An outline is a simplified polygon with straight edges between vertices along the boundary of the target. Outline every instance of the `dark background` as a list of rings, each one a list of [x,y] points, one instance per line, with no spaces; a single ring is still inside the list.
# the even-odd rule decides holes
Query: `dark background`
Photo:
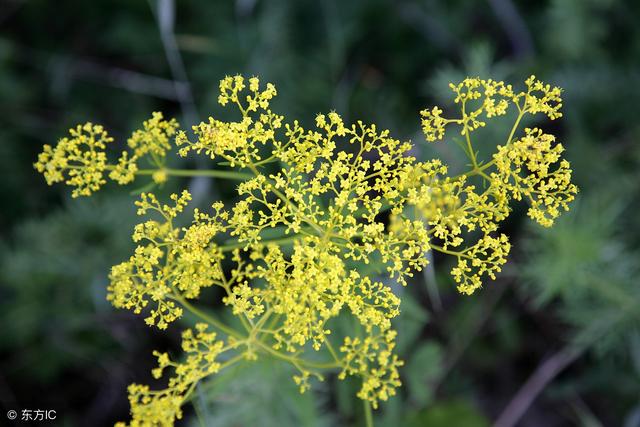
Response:
[[[55,408],[58,412],[57,425],[101,426],[128,419],[127,383],[150,381],[151,349],[177,349],[179,327],[161,335],[127,312],[113,310],[104,298],[109,267],[129,256],[131,230],[136,220],[129,188],[109,187],[88,199],[72,200],[65,186],[48,187],[31,166],[44,143],[53,144],[69,127],[87,120],[104,124],[120,142],[156,109],[176,118],[186,127],[221,110],[217,104],[217,82],[226,74],[258,75],[279,87],[276,110],[307,123],[319,112],[334,109],[348,120],[362,119],[390,129],[395,136],[414,140],[419,158],[437,156],[458,168],[465,163],[454,144],[428,145],[420,135],[418,110],[448,100],[448,83],[469,76],[502,79],[518,85],[531,74],[565,89],[564,118],[547,126],[565,144],[581,193],[571,212],[549,231],[529,224],[521,208],[506,226],[515,246],[505,273],[470,298],[456,293],[446,260],[435,258],[434,267],[404,291],[402,315],[397,324],[404,366],[402,392],[376,413],[376,426],[490,426],[506,408],[529,408],[518,426],[640,426],[640,269],[638,208],[640,149],[640,3],[632,0],[474,1],[277,1],[87,1],[0,0],[0,404],[6,410]],[[311,393],[299,395],[285,366],[267,361],[224,378],[219,388],[186,413],[185,425],[247,426],[358,425],[362,422],[361,405],[354,399],[355,384],[328,379]],[[199,194],[205,202],[224,193],[223,183],[213,182]],[[486,155],[498,143],[487,135],[480,152]],[[534,372],[542,379],[538,387],[521,387]],[[167,193],[194,182],[173,181],[162,190]]]

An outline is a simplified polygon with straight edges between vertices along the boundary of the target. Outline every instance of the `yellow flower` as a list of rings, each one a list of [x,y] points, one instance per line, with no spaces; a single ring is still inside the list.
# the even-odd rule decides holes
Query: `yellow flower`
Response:
[[[106,165],[106,155],[104,151],[107,144],[114,141],[101,126],[88,122],[69,130],[71,136],[62,138],[54,148],[46,144],[34,165],[38,172],[43,173],[48,184],[64,181],[68,185],[76,187],[72,193],[73,197],[90,195],[106,183],[103,176]]]
[[[161,113],[155,112],[150,120],[144,122],[142,130],[136,130],[128,141],[131,152],[123,151],[116,164],[109,164],[106,151],[107,145],[113,141],[102,126],[88,122],[70,130],[70,137],[62,138],[55,147],[45,145],[34,166],[45,178],[49,185],[63,181],[68,185],[76,187],[72,193],[73,197],[88,196],[97,191],[105,184],[104,173],[109,170],[109,178],[122,185],[132,182],[139,171],[138,162],[142,157],[149,157],[152,164],[159,167],[163,165],[167,151],[171,149],[170,139],[176,132],[178,124],[175,120],[165,121]],[[154,180],[158,183],[164,182],[162,175],[155,173]]]
[[[477,243],[461,252],[457,257],[458,261],[457,266],[452,269],[451,273],[454,279],[458,284],[458,290],[462,293],[470,295],[478,288],[482,286],[482,282],[483,276],[487,276],[492,279],[496,278],[495,274],[501,271],[502,266],[506,263],[506,258],[510,250],[510,244],[506,235],[502,234],[496,238],[489,235],[483,236]]]
[[[153,181],[157,184],[162,184],[166,182],[168,178],[167,173],[165,169],[159,169],[153,173],[152,176]]]
[[[143,158],[147,158],[151,164],[160,168],[152,174],[153,181],[158,184],[164,183],[167,179],[166,172],[163,168],[167,152],[171,150],[172,146],[170,142],[171,137],[175,136],[179,125],[175,118],[168,121],[164,120],[162,113],[158,112],[154,112],[151,119],[143,122],[143,129],[136,130],[128,140],[127,144],[131,150],[131,154],[124,150],[117,163],[110,174],[110,178],[122,185],[127,184],[133,181],[138,170],[138,162]]]
[[[139,216],[154,211],[162,221],[151,220],[138,224],[133,232],[133,240],[139,243],[133,256],[127,261],[112,267],[107,297],[115,307],[131,309],[138,315],[151,303],[152,307],[148,316],[145,320],[147,324],[163,329],[182,315],[183,309],[175,303],[176,294],[190,299],[198,297],[201,289],[221,283],[223,273],[220,262],[223,257],[213,239],[219,233],[227,229],[223,222],[228,217],[218,204],[214,205],[214,216],[201,213],[198,209],[194,213],[194,221],[189,227],[175,228],[171,221],[183,210],[192,196],[185,190],[180,196],[172,195],[175,206],[161,205],[153,194],[143,193],[137,203]]]
[[[151,373],[159,379],[166,370],[175,370],[166,388],[156,391],[135,383],[129,390],[133,425],[170,425],[182,417],[181,406],[194,385],[234,362],[269,356],[288,362],[298,371],[293,379],[303,393],[312,386],[311,378],[322,380],[321,369],[339,369],[339,378],[358,376],[362,384],[357,396],[376,406],[396,393],[402,361],[396,356],[393,320],[400,312],[401,302],[390,284],[409,285],[414,274],[427,266],[427,252],[433,250],[452,257],[456,263],[450,272],[459,292],[470,295],[500,272],[511,248],[507,235],[497,233],[501,223],[510,215],[512,201],[527,201],[531,219],[549,227],[578,193],[561,145],[538,129],[517,129],[524,115],[542,113],[551,119],[561,117],[561,90],[529,77],[525,91],[515,91],[511,85],[489,79],[469,78],[451,85],[455,115],[448,117],[440,106],[422,110],[422,126],[427,142],[442,140],[449,127],[459,129],[470,168],[459,175],[450,175],[450,168],[438,159],[419,161],[412,155],[413,144],[394,138],[388,130],[360,121],[348,125],[336,111],[317,115],[310,130],[271,111],[270,103],[277,92],[272,84],[262,85],[257,77],[227,76],[220,83],[219,104],[237,109],[236,120],[225,121],[212,117],[194,126],[193,139],[157,112],[128,141],[129,148],[114,165],[107,162],[104,150],[110,139],[101,127],[87,124],[74,130],[54,148],[46,146],[35,167],[52,183],[65,180],[76,187],[74,195],[88,195],[104,184],[103,171],[108,170],[112,179],[124,185],[140,174],[150,175],[155,183],[162,184],[172,175],[199,176],[208,172],[166,169],[165,158],[176,146],[178,155],[202,154],[224,165],[244,170],[231,203],[214,202],[210,214],[195,209],[190,223],[179,222],[191,196],[187,191],[171,195],[172,204],[163,204],[152,194],[144,192],[136,203],[139,215],[149,216],[134,228],[132,237],[137,246],[132,256],[111,269],[108,298],[114,306],[145,314],[145,321],[163,330],[188,310],[227,336],[224,343],[203,324],[183,333],[184,361],[174,363],[166,353],[155,352],[159,365]],[[473,146],[474,131],[510,114],[518,114],[506,141],[484,159]],[[227,323],[190,304],[206,288],[216,286],[222,294],[221,300],[237,321]],[[357,327],[334,349],[332,342],[339,316],[351,318]],[[138,162],[145,157],[153,169],[138,169]],[[379,268],[375,274],[362,273],[367,263]],[[211,170],[212,176],[223,177],[231,171]],[[228,350],[236,356],[218,358]]]
[[[363,379],[362,387],[357,395],[362,399],[370,401],[375,410],[378,406],[379,400],[385,401],[396,394],[395,389],[401,385],[398,369],[404,364],[393,352],[395,345],[396,331],[390,330],[384,332],[372,333],[363,338],[356,338],[346,337],[340,351],[345,354],[343,369],[339,375],[340,380],[352,375],[360,375]]]
[[[143,129],[136,130],[128,140],[127,144],[132,150],[134,156],[140,158],[148,154],[163,158],[172,147],[170,142],[170,138],[175,135],[179,126],[178,122],[174,118],[168,121],[164,120],[162,112],[154,112],[149,120],[143,122]]]
[[[153,370],[153,376],[159,379],[166,368],[172,368],[175,374],[169,379],[167,388],[155,391],[151,390],[147,385],[132,384],[128,387],[132,419],[129,425],[133,427],[173,426],[175,421],[181,419],[183,414],[181,408],[189,392],[190,387],[202,379],[217,372],[221,366],[217,359],[220,354],[225,351],[224,342],[217,340],[217,333],[207,332],[208,325],[202,323],[195,325],[195,331],[191,329],[185,330],[182,335],[182,348],[186,356],[184,361],[178,363],[171,361],[166,353],[153,352],[158,359],[158,368]],[[124,422],[116,425],[124,427]]]
[[[528,215],[537,222],[546,227],[550,227],[561,212],[569,209],[569,203],[573,201],[578,191],[577,187],[571,183],[571,171],[569,162],[560,158],[564,149],[562,144],[556,143],[553,135],[544,134],[541,130],[536,128],[532,129],[526,128],[524,137],[506,146],[499,146],[494,158],[497,169],[492,175],[493,185],[506,191],[516,200],[526,199],[531,205],[528,211]]]

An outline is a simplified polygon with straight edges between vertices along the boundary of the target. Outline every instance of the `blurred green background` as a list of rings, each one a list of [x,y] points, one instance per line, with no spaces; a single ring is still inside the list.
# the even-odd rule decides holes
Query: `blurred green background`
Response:
[[[427,145],[420,135],[418,110],[448,100],[448,83],[472,75],[520,83],[531,74],[564,89],[564,118],[547,126],[565,145],[581,192],[571,211],[549,231],[530,225],[521,209],[505,226],[515,246],[504,274],[471,297],[457,295],[445,261],[436,257],[431,268],[403,292],[403,313],[397,322],[404,388],[376,414],[376,426],[619,426],[640,427],[640,223],[637,218],[640,201],[640,2],[605,0],[517,1],[513,0],[225,1],[90,1],[0,0],[0,382],[1,426],[7,409],[57,409],[57,426],[101,426],[128,419],[127,383],[149,381],[153,348],[177,349],[179,327],[161,335],[127,312],[113,310],[105,299],[108,269],[131,252],[130,232],[135,221],[130,189],[108,187],[90,199],[71,200],[68,187],[48,187],[31,166],[44,143],[53,144],[71,126],[88,120],[104,124],[120,142],[156,109],[189,125],[221,110],[216,102],[218,80],[228,74],[258,75],[279,87],[275,109],[309,124],[317,113],[335,109],[348,120],[362,119],[390,129],[397,136],[415,141],[419,158],[438,156],[455,168],[464,166],[464,157],[454,144]],[[183,425],[242,426],[297,426],[362,425],[361,405],[354,398],[355,384],[330,378],[310,393],[300,396],[285,367],[270,361],[225,374],[219,387],[210,391],[214,402],[198,399]],[[164,193],[189,184],[202,204],[225,193],[222,182],[172,181]],[[487,134],[480,151],[487,156],[499,141]]]

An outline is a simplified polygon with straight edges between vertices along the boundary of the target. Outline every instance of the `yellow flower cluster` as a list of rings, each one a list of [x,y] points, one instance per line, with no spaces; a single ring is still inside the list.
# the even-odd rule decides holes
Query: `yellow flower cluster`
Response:
[[[568,203],[572,201],[577,191],[576,186],[571,183],[571,171],[569,162],[560,158],[564,149],[561,144],[556,144],[554,135],[545,134],[539,129],[533,129],[525,128],[525,136],[508,146],[499,146],[498,151],[494,156],[497,172],[490,174],[495,186],[508,191],[513,199],[520,200],[525,197],[531,205],[527,214],[537,222],[546,227],[552,226],[555,219],[560,215],[560,210],[569,210]]]
[[[320,350],[331,333],[327,325],[330,320],[338,316],[345,308],[369,331],[373,326],[387,330],[392,326],[390,320],[399,313],[399,300],[386,285],[361,276],[356,270],[349,270],[340,256],[328,252],[317,238],[307,237],[295,242],[292,256],[288,259],[277,245],[269,244],[264,252],[252,252],[253,267],[245,274],[255,283],[265,283],[263,287],[248,287],[247,282],[233,289],[233,296],[225,301],[234,307],[234,313],[246,312],[249,319],[266,311],[282,318],[278,325],[268,331],[275,349],[285,348],[289,352],[301,351],[309,341],[315,350]]]
[[[561,117],[561,89],[542,83],[533,76],[525,81],[527,91],[517,92],[509,85],[491,80],[468,78],[459,84],[450,86],[455,95],[454,103],[460,104],[460,117],[448,119],[442,116],[442,110],[437,107],[422,112],[423,130],[428,141],[444,139],[446,125],[459,125],[467,143],[466,152],[474,168],[466,173],[452,178],[444,176],[448,169],[438,161],[429,165],[421,178],[424,185],[419,189],[411,189],[409,203],[416,206],[429,225],[432,233],[442,244],[442,248],[433,248],[457,258],[457,265],[450,271],[461,293],[470,294],[480,287],[485,276],[493,279],[505,262],[510,249],[508,239],[505,235],[492,236],[501,222],[510,214],[510,200],[520,201],[524,198],[530,205],[528,215],[543,226],[549,227],[574,198],[578,190],[572,182],[569,162],[561,158],[564,147],[556,143],[553,135],[544,134],[541,130],[525,128],[523,137],[515,140],[515,134],[522,119],[527,114],[543,113],[552,120]],[[512,104],[519,113],[505,144],[499,146],[491,161],[481,164],[476,157],[470,135],[476,129],[486,125],[485,119],[505,115]],[[484,181],[484,188],[481,192],[468,179],[479,175]],[[472,243],[473,231],[479,231],[483,234]]]
[[[197,139],[193,142],[189,141],[184,131],[180,132],[176,139],[176,145],[180,147],[179,154],[184,157],[192,150],[199,154],[203,152],[213,160],[217,155],[226,158],[232,167],[237,165],[243,168],[259,159],[257,142],[263,144],[274,139],[274,131],[280,127],[283,117],[275,115],[267,109],[270,101],[277,93],[275,87],[269,83],[264,91],[260,91],[258,79],[254,77],[249,80],[249,89],[251,94],[242,99],[241,93],[245,88],[244,78],[240,76],[227,77],[220,82],[220,90],[219,103],[223,106],[230,102],[239,108],[242,113],[242,120],[235,122],[223,122],[210,117],[207,123],[201,123],[192,128]],[[256,119],[252,119],[248,114],[260,110],[265,111]],[[247,105],[242,105],[245,100]]]
[[[453,118],[449,119],[442,117],[443,110],[437,107],[421,111],[423,131],[427,140],[431,142],[442,140],[445,134],[445,127],[450,124],[458,124],[461,128],[461,134],[465,135],[487,124],[482,117],[489,119],[497,116],[506,115],[509,105],[514,104],[521,114],[528,113],[532,114],[543,113],[553,120],[562,116],[560,110],[562,106],[561,99],[561,89],[543,83],[532,76],[525,81],[527,90],[522,92],[515,92],[512,86],[499,81],[481,79],[477,78],[467,78],[459,84],[450,84],[451,89],[455,95],[454,102],[461,105],[461,114],[459,118]]]
[[[138,170],[138,161],[143,158],[148,158],[153,165],[160,169],[152,175],[153,180],[158,183],[166,182],[166,174],[162,173],[166,155],[172,148],[170,138],[175,135],[179,125],[175,118],[168,121],[164,120],[162,113],[158,112],[154,112],[151,119],[143,122],[143,129],[136,130],[128,140],[127,144],[131,150],[131,156],[128,151],[123,151],[117,163],[113,168],[109,176],[113,180],[122,185],[127,184],[133,181]]]
[[[342,370],[339,375],[339,379],[344,379],[348,375],[360,375],[363,379],[363,385],[358,394],[361,399],[370,401],[374,409],[377,409],[379,400],[385,401],[396,394],[396,388],[401,385],[398,370],[404,364],[393,352],[395,345],[396,331],[388,330],[387,331],[367,336],[363,339],[346,337],[340,351],[345,354]]]
[[[451,86],[460,113],[458,118],[446,118],[441,107],[422,111],[422,125],[427,141],[443,140],[447,125],[460,126],[472,167],[465,173],[454,177],[440,160],[420,161],[410,154],[413,144],[393,138],[388,131],[359,121],[349,126],[335,111],[318,115],[310,130],[295,121],[289,122],[271,110],[270,103],[277,92],[271,83],[262,88],[258,79],[235,76],[221,80],[219,102],[240,112],[235,122],[211,118],[193,127],[194,139],[157,114],[129,139],[130,154],[124,153],[117,164],[107,165],[104,150],[108,137],[101,128],[86,124],[55,148],[47,147],[36,165],[50,183],[60,181],[63,173],[84,178],[69,183],[94,192],[104,182],[101,171],[110,170],[112,178],[123,184],[144,173],[159,181],[171,175],[240,179],[232,204],[214,203],[210,215],[195,209],[192,222],[181,228],[174,223],[191,198],[188,192],[171,196],[173,205],[162,204],[149,192],[138,200],[139,214],[153,216],[135,227],[133,238],[138,245],[131,258],[112,268],[107,296],[114,306],[145,314],[147,323],[164,329],[188,310],[227,336],[227,347],[199,327],[197,337],[186,331],[186,363],[175,364],[159,353],[158,377],[166,366],[174,366],[177,374],[166,391],[152,392],[145,386],[133,385],[130,392],[134,425],[161,424],[181,417],[180,407],[193,384],[222,368],[216,358],[221,351],[234,350],[238,360],[269,356],[291,363],[298,372],[293,379],[303,392],[308,389],[312,377],[322,380],[324,369],[337,369],[340,377],[359,376],[362,382],[358,396],[374,406],[394,395],[400,382],[401,361],[394,353],[396,333],[392,321],[399,314],[400,300],[389,285],[392,281],[404,285],[428,263],[425,254],[432,249],[455,258],[451,275],[461,293],[472,294],[487,278],[494,279],[506,261],[511,246],[506,235],[498,233],[500,223],[508,217],[512,200],[529,202],[529,217],[548,227],[577,193],[562,146],[538,129],[525,129],[523,137],[516,136],[523,115],[542,113],[553,119],[560,117],[560,91],[531,77],[526,82],[526,91],[518,92],[503,82],[470,78]],[[505,143],[484,163],[478,158],[471,139],[473,131],[486,125],[486,120],[505,115],[514,107],[518,115]],[[193,306],[189,300],[198,298],[203,287],[217,286],[223,291],[222,303],[230,308],[242,331]],[[241,172],[219,169],[207,171],[172,170],[164,167],[164,159],[175,144],[179,156],[199,153]],[[338,317],[351,319],[353,333],[334,338]],[[147,155],[155,169],[139,170],[136,161]],[[363,270],[367,265],[378,268],[375,275]]]
[[[183,414],[181,408],[185,400],[189,398],[195,386],[200,380],[218,372],[222,365],[218,360],[219,355],[233,346],[225,346],[223,341],[218,341],[216,333],[207,331],[208,327],[206,323],[195,324],[195,330],[187,329],[182,334],[182,349],[185,354],[184,362],[173,362],[167,353],[153,352],[158,361],[158,367],[152,370],[152,375],[159,380],[166,369],[172,369],[175,373],[169,380],[166,388],[159,390],[151,390],[147,385],[131,384],[128,388],[132,419],[128,425],[132,427],[151,427],[156,426],[171,427],[177,419],[181,419]],[[127,427],[126,423],[118,422],[115,427]]]
[[[62,138],[54,148],[49,145],[45,145],[34,166],[38,172],[43,173],[49,185],[62,181],[71,186],[76,187],[72,193],[72,197],[87,196],[96,191],[106,182],[103,177],[106,166],[106,155],[104,151],[107,144],[113,141],[107,134],[102,126],[88,123],[69,130],[71,136]]]
[[[195,210],[193,223],[188,227],[174,227],[173,220],[184,208],[191,198],[187,191],[183,191],[182,196],[172,195],[175,206],[161,205],[153,194],[142,194],[140,201],[136,202],[139,216],[154,212],[159,219],[149,220],[136,226],[133,235],[133,241],[140,243],[129,260],[113,267],[111,271],[107,297],[115,307],[130,309],[139,314],[151,301],[152,307],[145,320],[147,324],[156,326],[161,329],[166,329],[167,325],[182,315],[183,309],[175,302],[183,297],[192,299],[198,297],[201,289],[221,282],[223,275],[221,263],[223,255],[213,240],[215,236],[226,229],[222,222],[226,217],[226,213],[220,212],[221,204],[217,203],[213,206],[215,214],[211,216]]]
[[[452,269],[451,273],[458,285],[458,290],[463,293],[467,294],[471,294],[482,285],[482,280],[483,276],[488,276],[492,279],[496,278],[495,273],[500,272],[502,267],[506,262],[506,258],[510,250],[510,244],[506,235],[502,234],[495,238],[489,235],[485,235],[473,245],[461,251],[456,255],[458,259],[457,266]]]
[[[109,163],[106,150],[108,144],[113,141],[101,125],[95,125],[89,122],[69,130],[70,136],[61,139],[55,147],[45,145],[34,166],[39,172],[44,174],[46,180],[49,185],[62,181],[75,188],[72,193],[72,197],[88,196],[97,191],[106,183],[105,172],[109,172],[109,178],[122,185],[132,182],[137,174],[150,174],[156,183],[166,182],[166,173],[163,173],[166,154],[172,147],[170,140],[175,134],[179,125],[175,119],[164,121],[162,113],[154,112],[152,118],[143,123],[143,129],[135,131],[127,142],[131,152],[123,151],[117,162]],[[141,158],[147,158],[156,169],[152,170],[139,170],[138,163]]]

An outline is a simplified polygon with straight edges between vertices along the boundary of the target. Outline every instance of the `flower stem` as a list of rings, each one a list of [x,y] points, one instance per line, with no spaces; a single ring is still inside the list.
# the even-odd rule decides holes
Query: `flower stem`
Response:
[[[308,360],[302,360],[290,355],[284,354],[272,348],[267,344],[259,340],[256,340],[255,343],[264,350],[279,359],[291,362],[292,363],[298,363],[306,366],[307,367],[319,369],[333,369],[338,368],[342,365],[336,362],[330,362],[324,363],[320,362],[316,362]]]
[[[197,176],[204,177],[208,177],[237,180],[246,180],[251,178],[254,176],[247,173],[223,170],[207,170],[185,169],[177,169],[166,168],[162,169],[141,169],[136,172],[137,175],[151,175],[160,170],[164,170],[168,176],[187,177],[192,177]]]
[[[274,239],[261,240],[260,242],[266,244],[286,244],[291,243],[304,237],[302,234],[294,234],[282,237]],[[250,244],[249,243],[243,242],[235,242],[219,246],[219,249],[223,252],[227,252],[235,249],[242,248]]]
[[[364,409],[365,417],[366,427],[374,427],[371,405],[371,404],[368,400],[364,400]]]
[[[213,316],[204,312],[188,302],[183,296],[176,293],[172,297],[181,304],[185,308],[193,314],[223,332],[238,339],[244,339],[244,337],[238,332],[232,328],[231,328]]]

